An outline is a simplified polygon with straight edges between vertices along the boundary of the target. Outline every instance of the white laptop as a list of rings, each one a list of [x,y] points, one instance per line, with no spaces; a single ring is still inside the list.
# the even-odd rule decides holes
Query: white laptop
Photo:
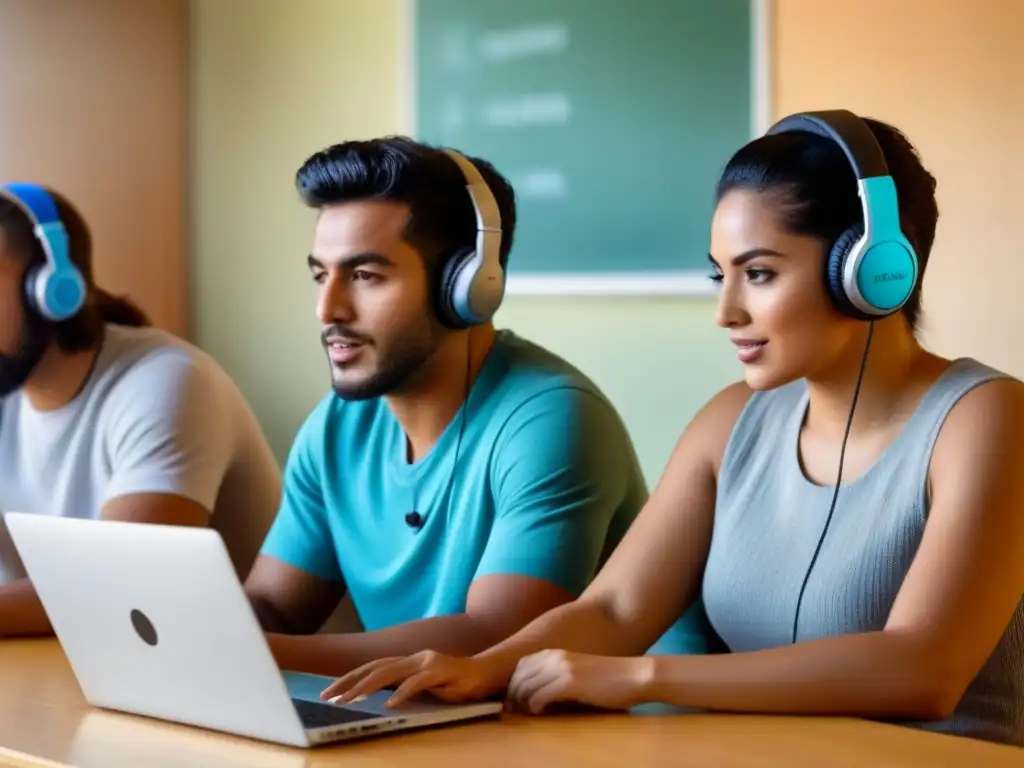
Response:
[[[93,706],[157,718],[282,744],[302,747],[500,715],[502,702],[459,704],[419,702],[389,710],[384,704],[389,692],[378,692],[357,703],[337,705],[315,700],[306,677],[303,696],[294,693],[274,660],[219,534],[213,529],[73,519],[10,512],[4,516],[17,550],[88,702]],[[322,677],[323,688],[332,680]]]

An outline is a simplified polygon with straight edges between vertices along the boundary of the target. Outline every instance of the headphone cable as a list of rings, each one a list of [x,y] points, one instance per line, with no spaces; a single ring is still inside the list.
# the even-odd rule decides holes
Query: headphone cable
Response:
[[[451,496],[454,485],[454,477],[456,473],[460,452],[465,430],[470,401],[470,395],[472,387],[472,329],[467,334],[467,361],[465,373],[465,396],[461,409],[459,430],[445,494],[445,504],[450,510],[451,502]],[[413,514],[419,516],[418,505],[418,481],[414,481],[413,490]],[[423,522],[425,525],[425,518],[421,518]]]
[[[841,446],[837,476],[830,506],[823,529],[804,577],[797,599],[792,632],[792,643],[797,643],[798,625],[802,600],[812,571],[819,555],[836,506],[842,482],[842,474],[847,443],[849,436],[869,353],[874,327],[874,321],[870,321],[865,346],[854,391],[850,410]]]

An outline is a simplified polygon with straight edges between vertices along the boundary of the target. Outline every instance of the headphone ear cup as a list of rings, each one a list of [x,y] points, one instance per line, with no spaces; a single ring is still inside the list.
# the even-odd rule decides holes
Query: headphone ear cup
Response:
[[[27,310],[38,317],[45,317],[43,309],[39,304],[38,299],[39,293],[37,284],[41,273],[41,266],[34,264],[27,267],[22,284],[22,295],[24,304]]]
[[[457,295],[458,278],[473,258],[475,251],[471,248],[464,248],[455,252],[445,260],[440,277],[438,302],[439,318],[442,324],[452,329],[462,329],[467,327],[471,324],[461,315],[458,308],[468,302],[468,296],[461,296]]]
[[[844,275],[846,262],[852,250],[858,241],[864,234],[864,227],[860,223],[843,232],[836,240],[830,249],[826,262],[826,272],[825,276],[827,292],[835,307],[843,314],[854,319],[865,321],[877,318],[864,313],[855,306],[850,300],[844,285]]]

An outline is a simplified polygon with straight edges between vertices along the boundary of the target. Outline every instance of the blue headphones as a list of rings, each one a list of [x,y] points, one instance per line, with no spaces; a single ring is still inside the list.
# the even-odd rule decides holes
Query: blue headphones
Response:
[[[831,246],[827,260],[826,283],[829,296],[840,311],[854,319],[875,320],[894,314],[908,301],[919,279],[918,259],[913,247],[901,228],[896,188],[881,149],[867,124],[846,109],[795,114],[782,119],[768,130],[768,134],[791,132],[808,132],[832,140],[842,148],[856,176],[863,212],[864,226],[857,225],[842,233]]]
[[[505,274],[500,262],[500,252],[502,233],[500,212],[494,195],[474,164],[455,150],[444,150],[459,168],[466,181],[466,187],[473,206],[477,224],[476,246],[459,249],[446,258],[440,277],[438,307],[442,322],[453,328],[463,328],[488,322],[502,303],[505,291]]]
[[[45,256],[44,264],[30,266],[25,279],[25,295],[30,308],[49,321],[60,322],[71,318],[80,311],[85,302],[87,292],[84,277],[70,259],[67,232],[60,218],[57,205],[48,192],[40,186],[27,183],[13,183],[0,186],[0,196],[16,204],[32,222],[35,236],[40,243]]]

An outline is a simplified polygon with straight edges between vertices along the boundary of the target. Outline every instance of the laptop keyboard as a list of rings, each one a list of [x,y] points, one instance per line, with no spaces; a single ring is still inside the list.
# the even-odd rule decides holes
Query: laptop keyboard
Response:
[[[379,718],[379,715],[340,707],[334,705],[315,702],[296,698],[292,700],[299,714],[303,726],[307,728],[316,728],[337,725],[371,719]]]

